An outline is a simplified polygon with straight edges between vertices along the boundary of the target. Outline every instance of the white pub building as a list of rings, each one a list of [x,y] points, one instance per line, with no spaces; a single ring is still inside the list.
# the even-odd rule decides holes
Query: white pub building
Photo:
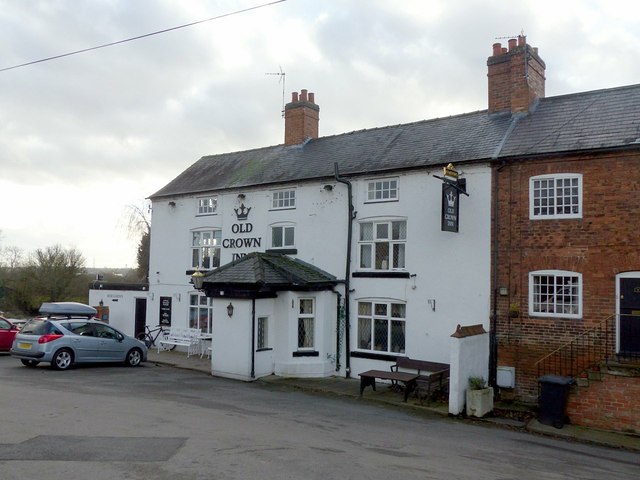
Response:
[[[398,356],[449,363],[450,337],[459,325],[481,324],[489,328],[490,305],[491,173],[489,161],[509,125],[509,116],[490,116],[486,111],[318,138],[319,108],[312,93],[302,90],[285,107],[285,144],[245,151],[203,157],[153,195],[149,285],[146,321],[151,328],[161,321],[172,326],[197,328],[212,334],[212,374],[246,381],[272,374],[298,377],[355,376],[366,369],[388,369]],[[202,288],[196,289],[191,275],[202,271]],[[442,173],[452,163],[454,168]]]

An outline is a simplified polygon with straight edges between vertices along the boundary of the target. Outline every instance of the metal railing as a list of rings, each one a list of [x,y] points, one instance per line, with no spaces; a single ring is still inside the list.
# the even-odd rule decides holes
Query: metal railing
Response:
[[[564,376],[575,377],[581,373],[604,362],[614,359],[618,361],[635,360],[640,359],[640,349],[633,347],[640,345],[640,317],[633,315],[614,315],[608,317],[597,326],[582,333],[568,343],[555,350],[538,361],[535,365],[537,369],[538,377],[548,374]],[[616,343],[616,334],[617,328],[623,328],[621,337],[625,339],[618,350]]]

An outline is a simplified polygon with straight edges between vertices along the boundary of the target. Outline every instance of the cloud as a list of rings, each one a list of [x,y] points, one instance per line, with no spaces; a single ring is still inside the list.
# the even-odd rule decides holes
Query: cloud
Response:
[[[635,83],[640,76],[640,64],[634,61],[640,48],[636,22],[640,12],[636,2],[564,1],[505,1],[383,0],[290,0],[283,3],[156,36],[0,73],[0,176],[14,196],[30,198],[0,216],[4,245],[18,244],[41,247],[78,239],[78,248],[89,250],[98,264],[133,264],[136,249],[118,237],[118,218],[127,204],[141,202],[202,156],[283,143],[282,82],[265,73],[285,71],[285,103],[291,100],[291,92],[305,88],[315,93],[320,109],[320,135],[327,135],[486,109],[486,62],[492,43],[525,30],[530,44],[537,47],[547,64],[547,96]],[[256,0],[180,2],[166,0],[28,1],[0,0],[0,68],[148,33],[258,5]],[[98,226],[112,240],[105,245],[85,234]],[[80,211],[73,205],[80,202],[90,206]]]

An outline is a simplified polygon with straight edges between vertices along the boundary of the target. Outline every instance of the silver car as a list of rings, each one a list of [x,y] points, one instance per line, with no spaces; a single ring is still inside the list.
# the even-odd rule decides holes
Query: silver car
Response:
[[[77,363],[122,362],[130,366],[137,366],[147,359],[147,348],[144,343],[100,321],[92,319],[96,312],[93,307],[73,302],[58,302],[41,305],[40,314],[47,315],[30,320],[15,337],[10,352],[12,356],[20,359],[25,366],[33,367],[42,362],[50,363],[54,369],[65,370]]]

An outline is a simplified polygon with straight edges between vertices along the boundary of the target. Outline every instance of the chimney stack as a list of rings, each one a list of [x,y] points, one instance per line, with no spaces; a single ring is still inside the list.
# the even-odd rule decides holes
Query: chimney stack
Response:
[[[292,101],[285,105],[285,145],[292,145],[301,144],[311,138],[318,138],[319,116],[319,106],[315,104],[314,93],[308,93],[307,89],[302,89],[300,93],[296,92],[292,92]]]
[[[503,47],[500,43],[493,44],[492,56],[487,59],[488,73],[488,113],[508,112],[512,113],[527,112],[537,99],[545,97],[545,63],[538,55],[538,50],[528,45],[525,36],[522,35],[508,41],[508,49]]]

